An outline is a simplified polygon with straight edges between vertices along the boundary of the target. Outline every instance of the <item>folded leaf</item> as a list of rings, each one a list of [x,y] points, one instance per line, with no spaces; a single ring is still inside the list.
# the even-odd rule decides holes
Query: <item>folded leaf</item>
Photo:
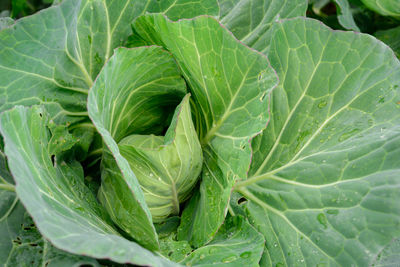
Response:
[[[219,18],[220,22],[232,32],[234,36],[245,44],[263,53],[266,53],[268,48],[271,37],[271,26],[278,20],[282,18],[290,18],[300,16],[306,16],[307,4],[308,4],[306,0],[292,0],[288,1],[276,0],[219,0],[220,8],[220,14]]]
[[[102,164],[102,185],[99,192],[100,199],[116,224],[142,244],[152,249],[158,249],[157,235],[153,225],[151,216],[138,181],[127,160],[122,156],[117,144],[121,139],[146,127],[152,127],[165,113],[164,107],[176,105],[184,95],[186,90],[184,81],[181,77],[178,69],[171,55],[159,47],[154,46],[131,49],[122,48],[115,50],[114,55],[99,75],[89,94],[88,105],[89,115],[97,129],[102,136],[105,146]]]
[[[360,30],[356,24],[353,17],[350,6],[348,0],[335,0],[335,2],[338,7],[338,20],[341,26],[343,26],[345,29],[352,30],[360,32]]]
[[[189,197],[198,179],[202,166],[203,157],[200,143],[192,121],[192,117],[190,109],[189,95],[187,95],[176,109],[171,125],[164,137],[157,136],[131,135],[123,139],[119,144],[120,153],[129,163],[139,182],[144,193],[144,197],[152,215],[153,220],[157,222],[165,220],[170,215],[179,215],[180,209],[179,205]]]
[[[83,170],[77,162],[66,162],[56,157],[53,163],[47,147],[51,138],[47,125],[50,118],[43,108],[37,106],[30,108],[18,106],[13,109],[5,112],[0,117],[0,130],[4,138],[6,154],[11,172],[16,182],[16,191],[21,201],[33,218],[41,234],[56,247],[71,253],[97,258],[108,259],[121,263],[129,263],[143,265],[149,264],[155,266],[174,266],[174,264],[156,256],[139,245],[124,238],[111,226],[101,207],[94,196],[84,184],[83,179]]]
[[[245,178],[249,167],[251,155],[250,140],[264,129],[268,120],[268,93],[275,86],[277,79],[265,56],[250,49],[239,42],[212,17],[201,17],[191,20],[183,20],[176,22],[172,22],[162,15],[147,15],[137,19],[134,28],[149,42],[153,42],[166,47],[174,56],[189,86],[194,99],[197,128],[204,153],[204,163],[200,190],[202,195],[197,203],[196,213],[191,215],[183,214],[185,218],[191,217],[190,220],[183,219],[182,224],[192,224],[179,232],[179,238],[191,240],[193,245],[199,246],[210,241],[224,220],[234,179]]]
[[[398,162],[400,155],[400,63],[388,47],[371,36],[349,32],[333,31],[315,20],[299,18],[283,21],[276,26],[269,53],[269,57],[280,78],[280,83],[271,96],[271,120],[261,136],[256,137],[252,143],[254,153],[248,180],[237,184],[236,189],[246,197],[249,220],[265,237],[267,241],[262,263],[267,266],[284,265],[315,266],[319,264],[347,266],[369,266],[380,252],[392,239],[400,236],[400,166]]]
[[[361,0],[367,7],[376,12],[382,15],[387,16],[391,16],[393,17],[400,18],[400,3],[399,1],[391,0]]]

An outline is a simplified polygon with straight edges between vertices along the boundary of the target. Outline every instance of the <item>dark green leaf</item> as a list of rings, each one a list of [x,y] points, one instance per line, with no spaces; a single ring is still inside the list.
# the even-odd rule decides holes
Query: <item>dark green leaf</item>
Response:
[[[398,26],[398,27],[387,30],[384,30],[376,32],[374,35],[379,39],[385,43],[393,49],[393,50],[399,59],[400,55],[400,26]]]

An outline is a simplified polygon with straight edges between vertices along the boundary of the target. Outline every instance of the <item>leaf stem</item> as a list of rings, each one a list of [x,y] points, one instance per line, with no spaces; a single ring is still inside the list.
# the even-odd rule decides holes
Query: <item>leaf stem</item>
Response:
[[[72,112],[65,110],[62,112],[66,115],[73,116],[84,116],[88,117],[88,113],[87,111],[83,112]]]
[[[231,216],[235,216],[235,213],[232,208],[230,204],[228,204],[228,210],[231,215]]]
[[[13,192],[15,192],[15,186],[11,184],[7,184],[9,183],[5,184],[0,184],[0,190],[5,190]]]
[[[95,126],[91,123],[90,123],[84,122],[86,123],[80,123],[73,125],[70,127],[69,126],[69,130],[72,130],[78,128],[85,128],[83,127],[90,128],[94,128],[95,130]]]
[[[234,190],[237,191],[238,191],[239,188],[245,187],[252,184],[257,182],[261,180],[267,179],[268,178],[272,175],[274,175],[271,173],[268,173],[260,175],[251,177],[246,180],[239,182],[234,185]]]

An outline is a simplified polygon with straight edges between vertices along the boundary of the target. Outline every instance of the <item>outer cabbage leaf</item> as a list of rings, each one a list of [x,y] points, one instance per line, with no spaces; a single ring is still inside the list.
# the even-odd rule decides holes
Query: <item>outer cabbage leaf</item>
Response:
[[[8,214],[0,219],[0,234],[2,237],[2,241],[0,245],[0,260],[4,266],[23,266],[29,264],[32,266],[43,266],[54,267],[63,266],[67,267],[72,266],[80,266],[82,265],[95,267],[100,266],[96,260],[86,257],[70,254],[60,250],[51,245],[48,241],[43,238],[38,231],[31,218],[27,213],[23,206],[20,203],[15,206],[13,206]]]
[[[254,153],[248,180],[237,184],[235,188],[247,198],[247,210],[250,222],[265,236],[267,243],[262,261],[262,265],[314,266],[318,264],[348,266],[354,265],[368,266],[392,239],[400,236],[400,166],[398,162],[400,155],[400,63],[387,46],[368,35],[334,31],[311,19],[295,19],[280,22],[276,27],[269,54],[270,62],[281,78],[279,86],[273,91],[271,98],[271,121],[262,135],[254,139],[252,145]]]
[[[395,0],[361,0],[368,8],[384,16],[390,16],[398,18],[400,18],[400,2]]]
[[[276,0],[219,0],[220,8],[220,14],[219,18],[222,24],[228,28],[234,35],[237,38],[247,45],[261,52],[266,53],[268,48],[271,36],[271,32],[270,29],[274,22],[282,18],[291,18],[299,16],[306,16],[307,4],[308,4],[306,0],[292,0],[288,1]]]
[[[136,30],[146,41],[165,46],[175,57],[189,86],[194,99],[194,110],[197,120],[196,124],[203,150],[204,162],[200,189],[201,197],[194,205],[196,209],[188,209],[182,216],[183,225],[179,233],[179,239],[189,239],[194,246],[199,246],[211,240],[222,223],[226,213],[232,186],[235,179],[246,177],[251,157],[250,140],[264,129],[268,120],[268,93],[276,85],[277,79],[265,56],[250,49],[239,42],[213,18],[204,16],[191,20],[170,21],[162,15],[147,15],[137,19],[135,26]]]
[[[97,258],[108,259],[121,263],[130,263],[142,265],[149,264],[155,266],[173,266],[173,264],[153,254],[139,245],[124,238],[109,224],[109,220],[93,195],[83,183],[83,171],[79,163],[73,161],[69,162],[55,158],[54,165],[48,150],[48,144],[51,137],[47,126],[50,118],[43,108],[37,106],[30,108],[18,106],[0,115],[0,130],[4,138],[6,154],[11,172],[16,182],[16,191],[20,200],[32,216],[41,234],[56,247],[68,252]]]
[[[122,156],[127,159],[141,186],[147,204],[155,222],[159,222],[164,220],[170,215],[179,215],[180,211],[180,204],[189,197],[194,186],[195,186],[202,168],[203,157],[200,143],[192,121],[192,116],[190,108],[190,95],[187,95],[176,109],[171,124],[164,137],[151,135],[131,135],[123,139],[118,145]]]
[[[360,32],[360,30],[356,24],[353,17],[348,0],[335,0],[335,2],[338,7],[338,21],[342,27],[343,26],[346,29],[355,31]]]
[[[148,0],[128,0],[124,1],[104,0],[65,0],[60,4],[49,8],[31,16],[20,19],[13,25],[0,31],[0,112],[8,109],[17,104],[28,105],[50,102],[60,103],[65,110],[77,112],[86,111],[86,100],[88,90],[104,64],[112,54],[114,49],[124,43],[127,37],[132,34],[130,23],[138,16],[147,12],[163,12],[176,18],[176,16],[189,17],[204,14],[217,15],[219,9],[216,0],[199,1],[187,0],[166,1]]]
[[[102,136],[106,147],[102,164],[102,183],[99,193],[100,199],[116,224],[142,244],[152,249],[159,249],[157,235],[153,225],[151,216],[138,181],[127,160],[122,156],[117,144],[122,138],[138,131],[146,124],[152,123],[154,117],[157,121],[165,112],[162,107],[175,106],[186,92],[186,87],[175,62],[170,54],[158,46],[129,49],[120,48],[116,50],[113,56],[99,75],[89,94],[88,105],[89,115],[98,131]]]

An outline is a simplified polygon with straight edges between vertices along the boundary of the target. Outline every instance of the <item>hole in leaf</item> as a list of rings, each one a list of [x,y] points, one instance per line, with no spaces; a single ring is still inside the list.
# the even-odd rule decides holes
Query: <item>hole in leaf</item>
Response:
[[[51,155],[51,157],[52,165],[55,166],[55,155]]]
[[[242,198],[239,198],[237,202],[239,205],[243,204],[247,202],[247,199],[244,197],[240,197]]]

